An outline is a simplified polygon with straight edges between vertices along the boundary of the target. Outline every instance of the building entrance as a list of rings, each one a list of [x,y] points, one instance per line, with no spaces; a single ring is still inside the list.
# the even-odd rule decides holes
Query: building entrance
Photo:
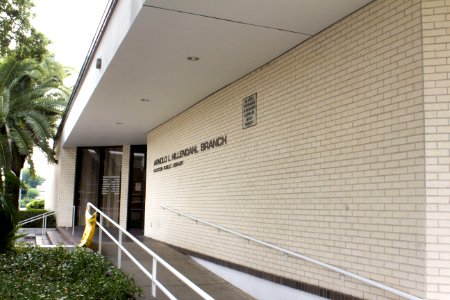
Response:
[[[122,147],[90,147],[88,148],[79,148],[77,153],[76,192],[75,200],[76,212],[76,220],[78,225],[83,225],[85,220],[84,215],[88,201],[99,208],[115,221],[119,221],[120,188],[122,160]]]

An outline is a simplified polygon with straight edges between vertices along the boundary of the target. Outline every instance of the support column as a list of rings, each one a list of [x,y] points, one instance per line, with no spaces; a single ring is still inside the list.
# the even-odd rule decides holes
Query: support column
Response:
[[[54,199],[55,207],[58,211],[57,216],[57,226],[65,226],[72,227],[72,218],[74,198],[75,186],[76,160],[77,148],[67,148],[57,147],[57,157],[58,163],[54,169],[55,173],[54,180],[54,191],[53,195]]]
[[[119,224],[124,228],[126,228],[127,224],[128,197],[129,184],[129,180],[130,152],[130,145],[123,145],[122,162],[121,174],[120,207]]]

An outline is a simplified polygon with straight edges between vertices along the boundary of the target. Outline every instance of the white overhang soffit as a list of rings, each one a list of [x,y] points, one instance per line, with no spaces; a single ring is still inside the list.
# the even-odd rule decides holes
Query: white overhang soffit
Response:
[[[146,133],[219,89],[263,65],[356,10],[367,4],[371,0],[229,0],[225,1],[197,0],[146,0],[144,4],[101,77],[78,118],[63,142],[65,146],[146,144]],[[102,40],[98,52],[108,45],[108,40]],[[188,60],[195,56],[198,60]]]

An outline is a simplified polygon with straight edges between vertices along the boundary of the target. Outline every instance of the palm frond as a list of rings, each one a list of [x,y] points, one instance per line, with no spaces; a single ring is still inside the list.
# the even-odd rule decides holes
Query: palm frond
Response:
[[[0,94],[0,122],[4,123],[9,111],[10,104],[9,106],[10,93],[7,90]]]
[[[28,156],[31,152],[32,154],[33,144],[32,132],[26,128],[23,128],[15,126],[10,128],[10,137],[11,139],[14,143],[20,155]]]
[[[36,176],[35,166],[34,162],[32,158],[32,155],[29,155],[27,158],[27,162],[29,166],[29,171],[31,176]]]
[[[3,92],[11,83],[15,78],[14,74],[16,71],[17,66],[17,62],[15,60],[7,59],[2,59],[0,62],[0,92]]]
[[[8,143],[7,138],[5,135],[0,135],[0,169],[1,169],[5,171],[10,170],[12,167],[12,157]]]
[[[24,120],[27,125],[31,130],[36,139],[41,140],[46,140],[51,137],[51,126],[46,118],[47,117],[36,111],[30,111],[24,118]]]
[[[54,151],[49,145],[49,141],[53,136],[58,124],[58,121],[64,110],[71,91],[61,83],[67,74],[67,69],[55,61],[54,57],[49,56],[39,63],[31,60],[16,61],[12,59],[0,59],[0,169],[19,171],[26,156],[32,163],[31,155],[35,144],[46,154],[49,161],[55,162]]]

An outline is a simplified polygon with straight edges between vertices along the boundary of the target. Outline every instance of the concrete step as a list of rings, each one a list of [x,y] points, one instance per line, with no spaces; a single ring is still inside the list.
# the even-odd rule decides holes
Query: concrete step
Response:
[[[77,246],[80,242],[80,238],[76,236],[78,235],[73,236],[71,233],[72,232],[70,228],[66,229],[58,227],[57,230],[64,240],[66,240],[69,244]]]
[[[58,246],[73,247],[74,243],[70,240],[65,239],[58,229],[51,228],[47,229],[45,234],[42,236],[42,228],[23,228],[18,231],[22,234],[27,234],[26,236],[19,239],[18,241],[27,243],[33,245],[37,245],[43,247],[54,247]]]
[[[44,236],[40,235],[36,235],[35,239],[36,243],[36,245],[40,246],[44,246],[51,245],[51,243],[45,235]]]
[[[49,240],[52,245],[65,245],[69,243],[62,237],[62,236],[59,232],[55,230],[56,231],[47,231],[47,236]]]
[[[18,233],[21,235],[25,234],[25,236],[18,239],[17,241],[20,242],[24,242],[29,244],[36,245],[36,231],[39,229],[35,228],[21,228]]]

